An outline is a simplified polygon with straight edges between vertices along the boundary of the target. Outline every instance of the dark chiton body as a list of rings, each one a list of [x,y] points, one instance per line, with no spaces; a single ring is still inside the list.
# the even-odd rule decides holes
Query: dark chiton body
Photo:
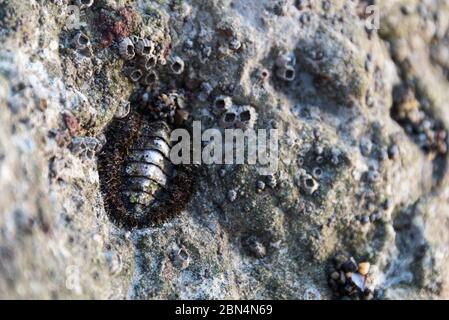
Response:
[[[122,172],[122,178],[123,182],[120,192],[123,201],[127,209],[134,214],[138,220],[142,220],[149,211],[158,207],[168,200],[168,195],[170,191],[170,183],[173,178],[175,171],[169,159],[170,148],[169,129],[167,125],[162,121],[149,122],[145,120],[140,129],[140,133],[138,138],[133,145],[126,156]]]
[[[120,224],[127,227],[142,227],[154,225],[178,214],[187,203],[193,188],[193,175],[190,167],[180,166],[175,166],[168,160],[171,146],[170,137],[171,128],[165,120],[151,120],[142,113],[136,111],[131,113],[126,119],[116,119],[109,127],[106,133],[108,142],[99,157],[99,169],[101,188],[104,197],[106,210],[113,219]]]

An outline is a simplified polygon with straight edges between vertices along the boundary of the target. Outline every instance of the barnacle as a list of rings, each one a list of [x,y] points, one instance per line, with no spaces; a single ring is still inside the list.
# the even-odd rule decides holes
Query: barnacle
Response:
[[[70,145],[70,149],[73,154],[78,156],[84,159],[93,159],[96,153],[99,149],[100,144],[98,140],[99,139],[97,139],[93,137],[74,137],[71,142]]]
[[[149,56],[153,54],[154,48],[154,43],[147,39],[140,39],[139,41],[138,39],[136,46],[135,46],[137,54],[141,56]]]
[[[281,79],[285,81],[293,81],[295,78],[295,69],[296,59],[294,55],[286,54],[279,56],[276,60],[276,75]]]
[[[267,252],[266,248],[263,243],[258,240],[256,236],[250,236],[243,239],[242,242],[243,247],[252,255],[256,258],[262,258],[266,256]]]
[[[219,96],[215,99],[214,104],[212,111],[216,113],[220,113],[220,114],[230,109],[232,105],[232,100],[230,97],[224,96]]]
[[[138,69],[140,68],[131,67],[127,67],[125,70],[125,73],[129,78],[132,82],[137,82],[142,78],[143,74],[142,70]]]
[[[158,76],[156,72],[155,71],[151,71],[147,73],[146,73],[142,79],[142,81],[144,85],[149,86],[154,85],[158,80]]]
[[[176,56],[171,59],[171,63],[170,65],[171,71],[175,74],[181,74],[184,70],[184,62],[180,57]]]
[[[220,119],[219,124],[222,128],[226,128],[237,127],[243,129],[247,129],[253,127],[257,118],[257,114],[254,108],[248,105],[242,106],[231,105],[231,100],[227,97],[218,97],[215,102],[215,110],[224,110]]]
[[[80,33],[77,33],[73,40],[73,42],[76,48],[80,50],[83,50],[87,48],[90,44],[90,40],[88,36],[82,32],[78,32]]]
[[[183,109],[183,100],[181,96],[175,92],[164,93],[159,95],[154,101],[147,106],[147,109],[150,113],[150,117],[154,120],[163,120],[167,121],[171,124],[174,123],[174,117],[175,119],[176,110]]]
[[[263,68],[258,70],[257,70],[256,74],[257,82],[260,84],[264,83],[269,77],[270,76],[270,72],[267,69]]]
[[[289,66],[284,66],[282,67],[278,67],[276,71],[276,75],[281,79],[285,81],[293,81],[295,78],[295,70],[293,67]]]
[[[76,4],[81,8],[79,9],[85,9],[90,7],[94,4],[94,0],[76,0]]]
[[[234,127],[237,117],[236,113],[235,113],[231,111],[229,112],[225,112],[220,119],[219,125],[223,128],[229,128]]]
[[[319,184],[312,176],[308,174],[305,174],[301,176],[301,186],[304,191],[309,195],[311,195],[319,188]]]
[[[132,41],[129,37],[122,39],[119,44],[119,52],[121,57],[125,60],[132,60],[135,56],[135,47]]]
[[[157,64],[157,57],[153,55],[145,55],[147,56],[143,56],[139,59],[138,64],[142,66],[142,68],[148,71],[154,68]]]
[[[137,46],[137,44],[140,39],[140,37],[136,35],[132,34],[134,35],[130,35],[129,37],[132,42],[135,45],[133,46]]]
[[[245,129],[251,128],[254,126],[257,116],[257,115],[254,108],[250,106],[239,106],[237,110],[237,117],[236,126],[240,128]]]

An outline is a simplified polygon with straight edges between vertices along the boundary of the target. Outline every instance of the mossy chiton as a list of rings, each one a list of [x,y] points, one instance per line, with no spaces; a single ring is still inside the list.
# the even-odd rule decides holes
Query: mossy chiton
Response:
[[[132,110],[126,118],[113,120],[106,131],[107,143],[98,157],[101,189],[103,194],[106,210],[114,221],[127,228],[152,226],[178,214],[186,206],[193,189],[193,169],[189,166],[174,166],[169,159],[171,126],[164,120],[153,120],[151,113],[146,114],[140,110]]]

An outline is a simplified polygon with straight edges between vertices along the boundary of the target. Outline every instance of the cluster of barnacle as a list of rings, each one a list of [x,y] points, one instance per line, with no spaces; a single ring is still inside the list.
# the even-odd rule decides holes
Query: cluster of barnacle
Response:
[[[320,134],[317,130],[314,134],[317,141],[313,147],[311,146],[302,151],[298,155],[297,164],[299,168],[296,183],[304,193],[311,196],[315,194],[320,187],[320,182],[325,175],[325,167],[330,165],[334,167],[340,165],[344,158],[340,150],[333,148],[327,150],[318,142],[322,140]]]
[[[155,43],[148,38],[141,38],[133,34],[132,36],[124,38],[119,42],[118,47],[120,56],[129,63],[124,70],[125,73],[132,82],[136,83],[140,82],[147,86],[152,86],[158,81],[158,75],[154,70],[158,63],[164,64],[166,63],[165,58],[161,56],[161,52],[157,53],[157,49]]]
[[[414,138],[414,140],[424,151],[432,156],[442,155],[447,153],[448,148],[447,141],[447,132],[440,123],[430,117],[430,115],[424,111],[423,105],[416,98],[415,91],[409,87],[398,87],[395,91],[395,102],[392,111],[393,118],[404,127],[405,131]]]
[[[256,191],[257,193],[261,193],[265,190],[267,186],[272,189],[273,189],[277,186],[278,182],[276,176],[274,175],[269,175],[265,177],[265,181],[261,180],[258,180],[256,183]]]
[[[91,44],[90,38],[84,32],[80,31],[79,31],[72,40],[72,44],[76,49],[81,51],[85,50],[89,48]],[[79,10],[84,10],[89,8],[94,4],[94,0],[76,0],[76,5],[81,9]]]
[[[369,279],[368,279],[370,268],[370,262],[365,262],[357,263],[353,257],[348,258],[344,255],[338,255],[334,260],[334,269],[329,274],[328,283],[335,297],[343,299],[352,299],[373,300],[373,290],[368,286]]]
[[[165,66],[168,63],[172,74],[178,75],[184,72],[185,65],[184,61],[178,56],[167,57],[168,51],[167,45],[153,40],[152,36],[140,37],[136,35],[131,35],[120,40],[118,44],[119,55],[127,62],[124,71],[128,78],[134,83],[140,83],[147,87],[152,87],[157,83],[159,77],[156,68],[159,65]]]
[[[385,212],[389,211],[392,207],[392,203],[390,199],[386,199],[380,206],[378,209],[374,202],[368,202],[366,205],[366,210],[371,213],[369,214],[356,215],[355,220],[361,223],[359,224],[366,225],[370,223],[374,223],[382,220]]]
[[[219,125],[223,128],[235,128],[248,129],[253,127],[257,119],[257,114],[254,108],[248,105],[235,105],[230,97],[224,96],[218,96],[215,100],[212,109],[214,113],[220,116]]]
[[[275,65],[276,63],[276,68],[275,72],[276,76],[282,80],[289,82],[293,81],[295,79],[296,73],[295,68],[296,62],[296,58],[294,54],[281,54],[276,60]]]

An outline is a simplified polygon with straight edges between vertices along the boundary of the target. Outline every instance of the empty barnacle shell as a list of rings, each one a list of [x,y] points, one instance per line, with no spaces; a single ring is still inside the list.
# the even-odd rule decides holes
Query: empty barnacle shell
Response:
[[[119,52],[121,57],[125,60],[132,60],[135,56],[135,47],[132,41],[129,37],[122,39],[119,44]]]
[[[294,80],[296,75],[295,68],[289,65],[285,65],[287,66],[282,66],[277,68],[276,73],[277,76],[281,79],[285,81],[289,81],[290,82]]]
[[[140,39],[139,41],[138,39],[136,46],[135,46],[137,54],[141,56],[148,56],[153,54],[154,48],[154,43],[147,39]]]
[[[232,100],[230,97],[226,96],[219,96],[215,99],[213,107],[213,112],[217,113],[221,113],[220,114],[230,109],[232,105]]]
[[[237,116],[235,112],[229,111],[230,112],[225,112],[222,116],[219,122],[220,127],[225,128],[229,128],[234,127],[235,124],[237,119]]]
[[[314,167],[312,174],[315,179],[319,180],[322,176],[323,175],[323,171],[320,167],[316,167],[315,169]]]
[[[157,57],[153,55],[146,55],[148,56],[143,56],[139,59],[138,64],[142,66],[142,68],[148,71],[154,68],[157,64]]]
[[[92,6],[94,2],[94,0],[76,0],[76,4],[81,8],[79,9],[84,9],[88,8]]]
[[[319,184],[312,176],[308,174],[305,174],[301,176],[301,186],[304,191],[309,195],[311,195],[319,188]]]
[[[139,68],[129,67],[125,69],[125,72],[126,74],[132,82],[137,82],[142,78],[143,74],[143,73]]]
[[[73,42],[76,48],[82,50],[86,49],[90,44],[90,40],[88,36],[82,32],[80,32],[74,37]]]
[[[170,65],[171,71],[175,74],[181,74],[184,70],[184,65],[185,67],[184,61],[178,56],[176,56],[171,59],[171,61]]]
[[[256,119],[256,113],[254,108],[250,106],[240,106],[237,111],[237,115],[236,126],[242,129],[247,129],[253,127]]]
[[[142,81],[144,85],[149,86],[154,85],[158,80],[158,76],[156,72],[155,71],[151,71],[147,73],[146,73],[142,79]]]

